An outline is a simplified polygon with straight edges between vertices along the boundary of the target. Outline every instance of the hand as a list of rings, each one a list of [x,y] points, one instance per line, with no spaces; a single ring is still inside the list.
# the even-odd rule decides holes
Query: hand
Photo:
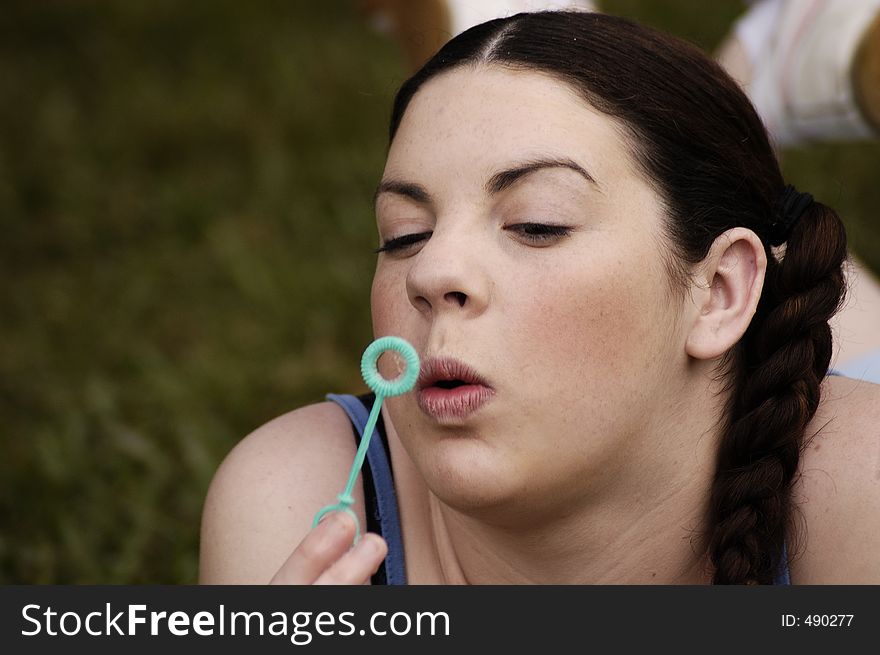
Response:
[[[343,512],[337,511],[331,513],[307,534],[271,580],[270,584],[283,584],[296,585],[319,584],[339,585],[348,584],[367,584],[387,554],[387,545],[383,538],[373,533],[364,534],[355,546],[351,547],[356,531],[355,523],[351,516]]]

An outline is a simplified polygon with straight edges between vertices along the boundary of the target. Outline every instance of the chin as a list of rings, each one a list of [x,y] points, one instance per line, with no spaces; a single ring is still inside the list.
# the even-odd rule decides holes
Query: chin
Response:
[[[434,445],[425,454],[427,460],[420,467],[430,489],[442,502],[462,513],[475,516],[487,512],[494,515],[506,506],[513,507],[521,503],[526,490],[521,481],[525,478],[521,473],[515,474],[512,467],[503,465],[503,457],[483,442],[464,442],[460,439],[450,438]]]

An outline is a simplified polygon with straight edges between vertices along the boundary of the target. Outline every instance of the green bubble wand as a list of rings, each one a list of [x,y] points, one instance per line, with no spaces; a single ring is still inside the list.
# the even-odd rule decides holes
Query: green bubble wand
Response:
[[[356,515],[350,508],[354,501],[352,492],[370,443],[384,398],[401,395],[411,390],[415,384],[420,370],[420,361],[417,353],[411,344],[399,337],[387,336],[373,341],[364,352],[361,363],[362,376],[367,385],[375,394],[375,399],[351,469],[346,487],[337,497],[338,502],[324,507],[315,516],[312,525],[313,529],[327,513],[334,511],[341,511],[347,513],[354,519],[356,527],[355,543],[359,540],[361,533],[359,521]],[[380,375],[377,365],[380,357],[385,351],[394,351],[401,355],[405,363],[405,370],[397,377],[388,381]]]

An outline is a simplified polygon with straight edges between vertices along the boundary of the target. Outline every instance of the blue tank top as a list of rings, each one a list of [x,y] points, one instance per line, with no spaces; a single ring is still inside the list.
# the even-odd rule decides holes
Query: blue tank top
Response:
[[[381,412],[376,427],[376,434],[370,442],[362,470],[367,530],[382,535],[388,546],[387,556],[371,580],[372,585],[407,585],[405,561],[396,494],[390,462],[387,437]],[[329,394],[325,398],[339,404],[351,420],[357,444],[359,444],[375,397],[372,393],[360,396]],[[786,548],[783,543],[780,570],[774,580],[774,585],[790,585],[790,575]]]

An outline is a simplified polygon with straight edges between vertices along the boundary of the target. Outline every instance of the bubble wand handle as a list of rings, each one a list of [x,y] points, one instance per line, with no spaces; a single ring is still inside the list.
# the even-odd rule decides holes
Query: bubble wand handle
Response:
[[[366,383],[375,394],[375,400],[361,439],[345,488],[337,497],[338,502],[324,507],[315,516],[312,527],[316,526],[325,515],[333,511],[342,511],[353,517],[356,526],[355,543],[359,540],[361,534],[359,521],[356,514],[350,509],[354,501],[351,493],[367,453],[384,399],[406,393],[412,389],[418,377],[420,366],[419,358],[413,346],[399,337],[388,336],[379,338],[370,344],[365,351],[361,363],[361,372]],[[405,364],[404,372],[392,380],[385,380],[378,371],[378,359],[384,352],[391,350],[401,355]]]
[[[350,497],[367,452],[370,442],[372,438],[384,398],[377,394],[359,446],[357,451],[353,465],[349,475],[348,482],[343,493],[346,497]]]

